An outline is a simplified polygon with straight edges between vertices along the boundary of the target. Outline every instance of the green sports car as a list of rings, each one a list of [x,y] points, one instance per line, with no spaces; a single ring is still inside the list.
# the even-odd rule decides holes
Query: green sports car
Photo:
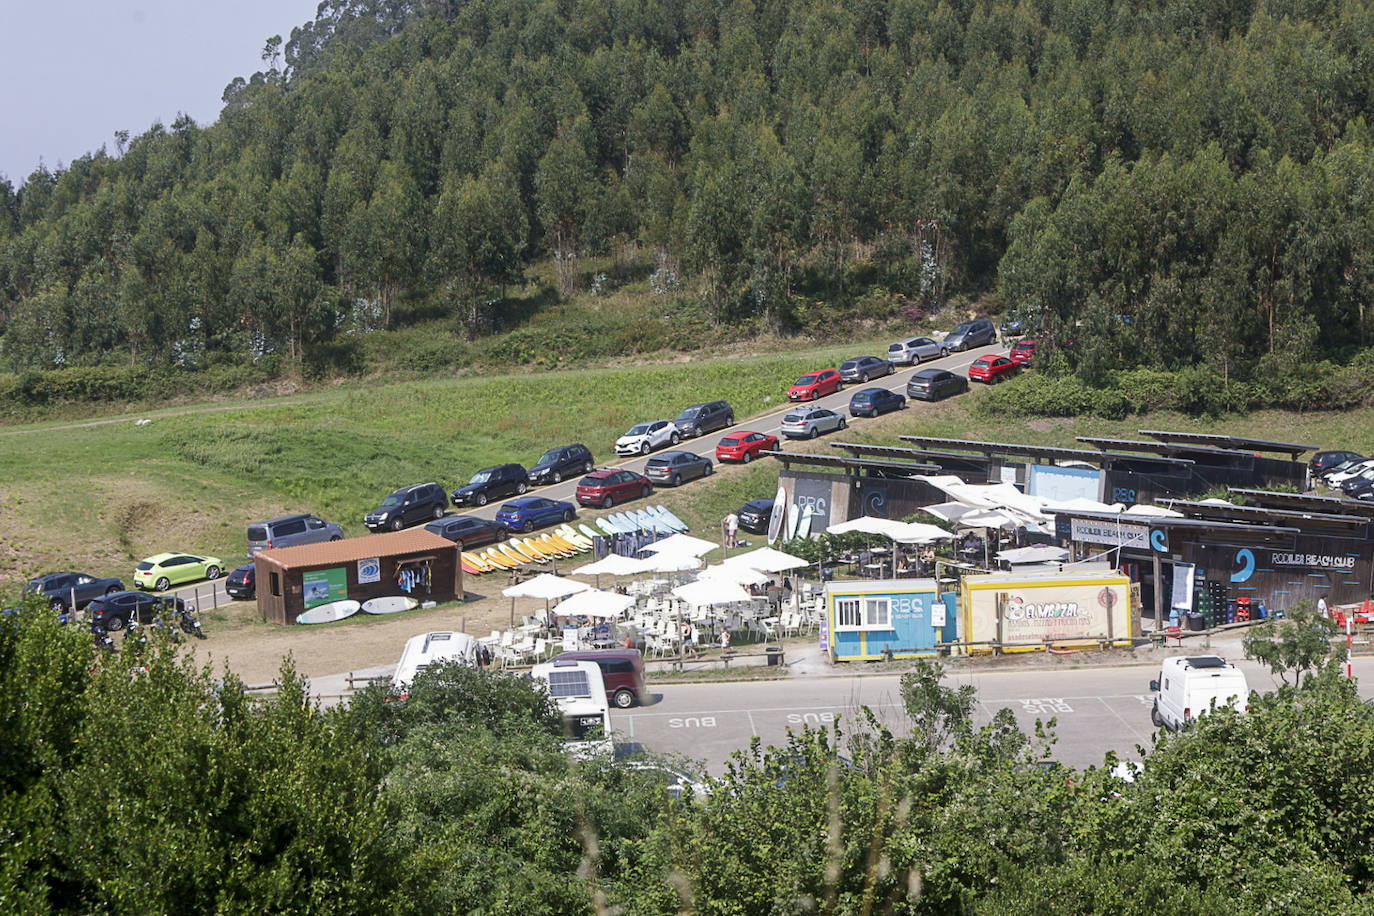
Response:
[[[173,585],[205,579],[213,580],[219,577],[223,568],[223,561],[214,557],[169,553],[163,553],[145,559],[139,563],[133,578],[134,585],[141,589],[164,590]]]

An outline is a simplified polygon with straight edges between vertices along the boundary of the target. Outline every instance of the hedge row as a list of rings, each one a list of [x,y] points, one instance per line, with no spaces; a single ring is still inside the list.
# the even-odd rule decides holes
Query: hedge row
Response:
[[[159,401],[179,396],[228,393],[277,378],[281,369],[275,361],[265,360],[255,364],[244,365],[224,364],[196,370],[140,366],[132,367],[110,366],[74,367],[56,370],[31,371],[13,375],[0,375],[0,412],[67,403]]]

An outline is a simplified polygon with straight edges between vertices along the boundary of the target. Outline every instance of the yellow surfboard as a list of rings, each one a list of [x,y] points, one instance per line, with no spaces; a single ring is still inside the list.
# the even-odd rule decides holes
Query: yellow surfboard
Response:
[[[537,562],[542,563],[547,561],[543,555],[526,547],[519,539],[513,538],[505,545],[513,550],[519,555],[524,557],[530,562]]]
[[[517,565],[502,554],[495,546],[487,550],[484,555],[490,563],[501,569],[512,569]]]
[[[521,543],[521,548],[526,552],[531,553],[544,560],[558,556],[559,554],[549,548],[538,539],[532,538],[526,538]]]
[[[508,545],[498,545],[499,551],[517,566],[525,565],[533,561],[516,551]]]
[[[461,552],[460,556],[462,560],[482,572],[488,572],[492,571],[492,565],[484,558],[475,553],[467,552]]]

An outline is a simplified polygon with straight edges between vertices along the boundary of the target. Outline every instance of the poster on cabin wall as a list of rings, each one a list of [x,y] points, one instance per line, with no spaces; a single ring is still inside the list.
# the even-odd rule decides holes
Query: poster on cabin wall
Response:
[[[303,590],[304,606],[307,610],[322,605],[347,598],[347,582],[346,571],[343,567],[308,571],[303,573]]]

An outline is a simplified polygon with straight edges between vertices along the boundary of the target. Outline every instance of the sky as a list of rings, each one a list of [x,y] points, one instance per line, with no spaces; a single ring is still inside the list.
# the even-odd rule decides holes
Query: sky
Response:
[[[314,18],[317,0],[47,0],[0,0],[0,36],[4,36],[0,65],[0,178],[8,178],[16,189],[40,163],[53,170],[103,146],[115,153],[114,132],[123,129],[136,137],[158,120],[168,127],[181,111],[203,126],[218,120],[223,89],[237,76],[246,77],[266,67],[260,58],[267,39],[276,34],[289,41],[291,29]]]

